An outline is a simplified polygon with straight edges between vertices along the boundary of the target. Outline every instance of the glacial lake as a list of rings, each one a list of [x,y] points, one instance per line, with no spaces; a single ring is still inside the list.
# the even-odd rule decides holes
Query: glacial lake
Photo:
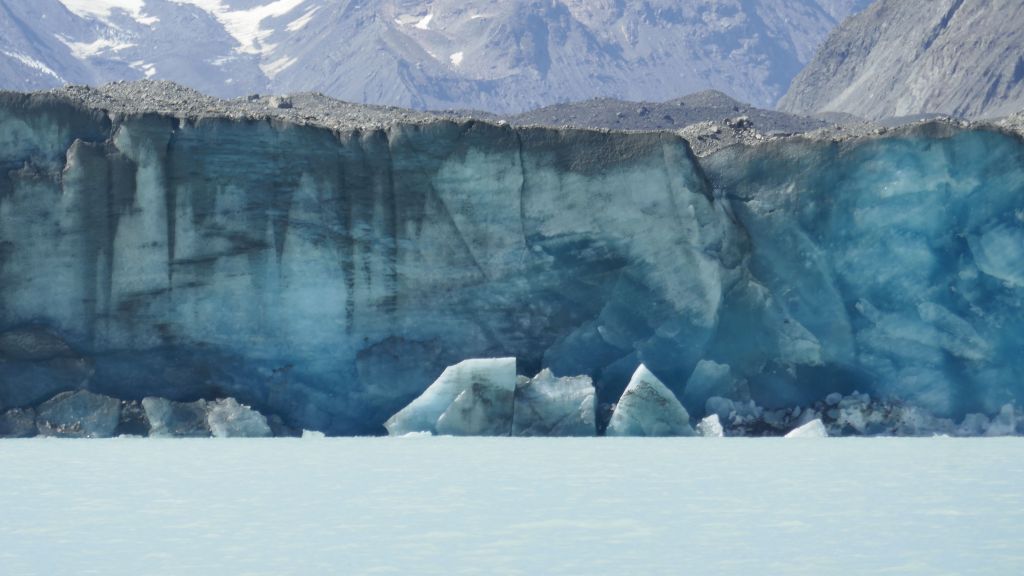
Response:
[[[502,439],[398,438],[223,440],[59,440],[0,440],[0,575],[141,575],[566,574],[867,575],[1024,574],[1024,438],[972,439],[931,438],[923,439]]]

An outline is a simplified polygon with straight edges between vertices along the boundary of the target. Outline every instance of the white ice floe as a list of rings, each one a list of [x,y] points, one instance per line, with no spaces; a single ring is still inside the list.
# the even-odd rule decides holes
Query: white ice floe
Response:
[[[815,419],[793,430],[785,435],[785,438],[824,438],[828,437],[828,433],[823,423],[820,419]]]

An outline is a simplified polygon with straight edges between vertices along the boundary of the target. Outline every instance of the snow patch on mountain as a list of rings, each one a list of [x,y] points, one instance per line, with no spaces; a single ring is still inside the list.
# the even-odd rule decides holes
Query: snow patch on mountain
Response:
[[[109,52],[115,52],[136,46],[136,44],[105,37],[101,37],[91,42],[77,42],[57,34],[57,38],[69,48],[73,56],[83,60]]]
[[[430,23],[433,18],[433,14],[427,14],[414,25],[415,28],[422,30],[429,30]]]
[[[140,24],[147,26],[151,26],[159,21],[159,18],[148,15],[144,12],[146,0],[60,0],[72,12],[84,18],[91,18],[96,19],[116,28],[113,18],[115,11],[123,12]]]
[[[252,93],[317,91],[350,101],[428,109],[477,109],[514,114],[550,104],[600,97],[659,102],[713,87],[759,107],[771,107],[838,21],[866,0],[698,0],[681,4],[674,0],[649,0],[645,3],[597,4],[584,0],[554,0],[550,2],[462,0],[343,2],[315,0],[3,0],[11,16],[0,20],[0,51],[21,55],[20,59],[0,53],[0,88],[47,89],[65,83],[96,84],[147,77],[137,61],[154,65],[152,77],[176,81],[217,96],[234,97]]]
[[[273,51],[275,45],[265,42],[275,31],[261,27],[263,20],[287,15],[304,3],[307,0],[279,0],[266,4],[243,10],[232,10],[230,6],[221,0],[172,0],[178,3],[195,5],[213,15],[241,45],[240,52],[251,54],[267,54]]]
[[[58,80],[63,81],[63,78],[50,68],[43,63],[35,59],[23,54],[6,51],[2,51],[2,54],[19,62],[23,65],[48,75]]]
[[[298,60],[295,58],[283,57],[266,64],[262,64],[260,67],[268,77],[273,78],[286,69],[294,65]]]
[[[307,11],[304,15],[286,25],[286,30],[289,32],[297,32],[307,26],[319,9],[321,7],[314,7]]]

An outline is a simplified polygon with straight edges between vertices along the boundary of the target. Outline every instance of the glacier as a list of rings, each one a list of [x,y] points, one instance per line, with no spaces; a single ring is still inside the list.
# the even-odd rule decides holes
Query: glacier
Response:
[[[469,358],[515,358],[514,374],[591,378],[598,430],[603,429],[637,365],[645,365],[697,421],[714,412],[728,428],[729,409],[748,404],[798,423],[795,409],[856,392],[915,411],[922,418],[962,421],[971,413],[992,421],[1024,395],[1024,276],[1024,147],[1020,135],[991,126],[932,122],[850,139],[792,137],[752,147],[734,146],[700,158],[674,133],[623,133],[438,120],[349,129],[217,115],[128,114],[82,106],[58,95],[2,93],[0,111],[0,414],[36,407],[59,393],[86,390],[128,402],[155,396],[178,403],[230,397],[294,428],[337,434],[381,434],[388,418],[419,396],[444,368]]]

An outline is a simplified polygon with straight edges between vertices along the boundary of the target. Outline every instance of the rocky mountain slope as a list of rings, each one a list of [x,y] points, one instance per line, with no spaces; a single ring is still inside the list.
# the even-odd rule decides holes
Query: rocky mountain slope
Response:
[[[808,67],[798,75],[778,107],[783,110],[801,113],[837,111],[874,119],[930,113],[941,113],[970,118],[1002,116],[1024,109],[1024,4],[1016,0],[880,0],[863,12],[848,20],[834,32]]]
[[[683,3],[667,0],[620,1],[558,0],[495,2],[483,0],[383,0],[379,2],[307,0],[0,0],[0,87],[29,90],[75,83],[97,85],[115,80],[170,79],[214,95],[229,97],[269,91],[276,93],[316,91],[353,102],[399,105],[419,109],[471,108],[500,113],[514,113],[556,103],[600,97],[661,101],[701,90],[716,89],[761,107],[772,107],[830,31],[847,15],[865,6],[867,0],[701,0]]]

